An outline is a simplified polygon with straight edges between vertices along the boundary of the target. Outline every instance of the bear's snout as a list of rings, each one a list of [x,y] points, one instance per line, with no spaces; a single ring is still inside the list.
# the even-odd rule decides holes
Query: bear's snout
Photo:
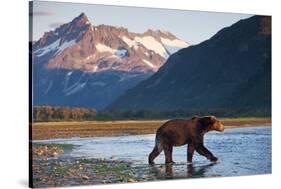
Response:
[[[224,125],[219,121],[218,120],[215,124],[215,130],[220,132],[224,132]]]
[[[219,127],[218,131],[223,132],[224,132],[224,125],[221,123],[217,124],[219,125]]]

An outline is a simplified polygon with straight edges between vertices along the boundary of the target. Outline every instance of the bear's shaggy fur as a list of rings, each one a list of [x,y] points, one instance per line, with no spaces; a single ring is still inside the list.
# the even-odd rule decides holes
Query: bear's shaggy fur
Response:
[[[153,164],[154,159],[164,150],[165,156],[165,163],[173,163],[172,154],[173,146],[179,146],[183,145],[188,144],[187,154],[187,161],[192,163],[192,159],[194,151],[195,150],[201,155],[205,156],[208,159],[213,162],[215,162],[219,159],[213,155],[204,145],[203,142],[204,134],[210,131],[217,131],[224,132],[224,127],[220,121],[214,116],[210,116],[200,117],[196,116],[188,120],[178,119],[170,120],[165,123],[158,129],[156,133],[155,146],[153,150],[149,155],[148,160],[149,164]]]

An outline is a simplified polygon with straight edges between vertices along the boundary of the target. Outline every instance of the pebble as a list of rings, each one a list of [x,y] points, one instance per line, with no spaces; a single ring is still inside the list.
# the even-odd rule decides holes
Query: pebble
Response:
[[[85,180],[89,180],[89,177],[85,175],[81,177]]]
[[[130,178],[128,178],[128,182],[136,182],[134,179]]]
[[[52,155],[53,157],[57,157],[59,154],[57,152],[53,152]]]

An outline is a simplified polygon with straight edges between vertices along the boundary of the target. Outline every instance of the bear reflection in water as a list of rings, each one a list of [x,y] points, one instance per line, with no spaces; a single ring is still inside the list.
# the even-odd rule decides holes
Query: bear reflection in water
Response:
[[[155,177],[158,179],[165,179],[184,178],[195,178],[204,177],[205,172],[206,172],[213,166],[217,164],[213,163],[210,163],[210,164],[198,166],[195,167],[193,164],[165,164],[165,166],[150,165],[150,175]],[[185,171],[178,171],[174,172],[174,170],[183,170],[181,169],[185,169]]]

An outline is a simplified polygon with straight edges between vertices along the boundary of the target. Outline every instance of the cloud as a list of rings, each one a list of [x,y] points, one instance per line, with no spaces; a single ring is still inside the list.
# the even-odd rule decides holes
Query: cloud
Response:
[[[43,11],[34,11],[36,12],[31,12],[30,11],[29,16],[50,16],[54,14],[55,13]]]
[[[66,24],[63,22],[53,22],[55,23],[51,23],[50,22],[49,27],[53,29],[58,27],[62,25],[62,24]]]

